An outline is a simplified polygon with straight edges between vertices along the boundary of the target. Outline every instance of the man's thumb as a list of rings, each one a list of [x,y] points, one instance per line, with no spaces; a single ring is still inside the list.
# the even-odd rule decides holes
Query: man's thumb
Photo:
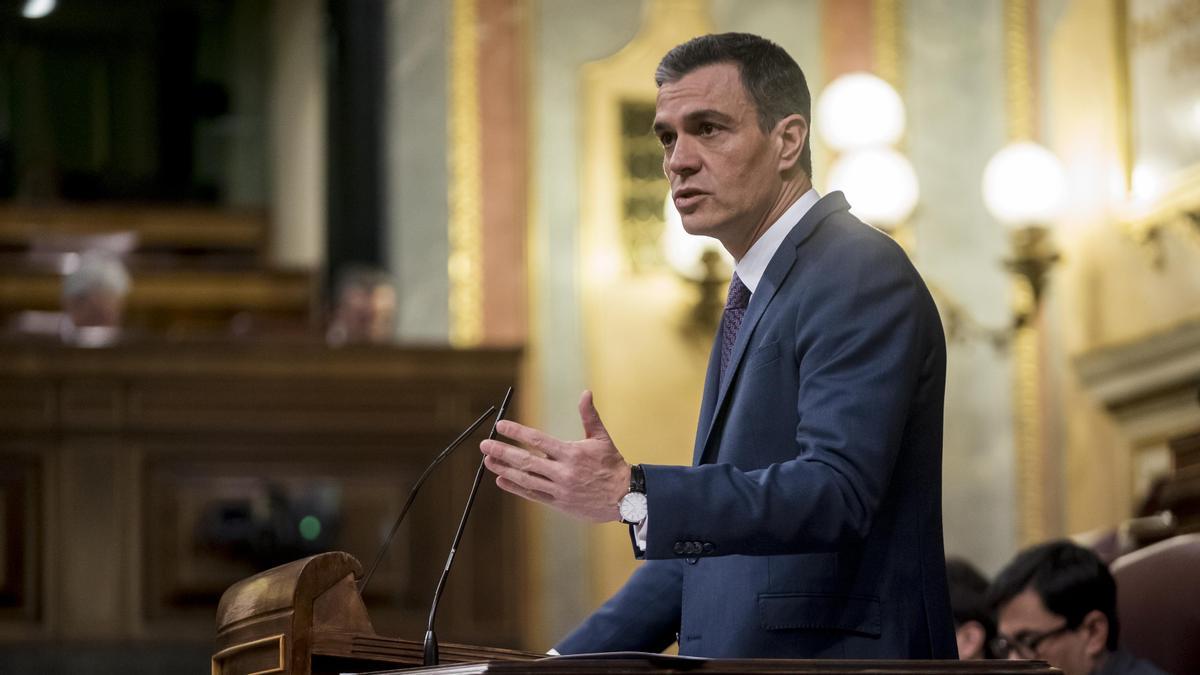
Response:
[[[591,390],[585,390],[582,395],[579,404],[579,413],[586,438],[609,438],[608,433],[594,405],[593,396]]]

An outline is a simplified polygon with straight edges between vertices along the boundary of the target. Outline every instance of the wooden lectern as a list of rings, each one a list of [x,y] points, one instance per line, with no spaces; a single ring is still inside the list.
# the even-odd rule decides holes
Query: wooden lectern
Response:
[[[223,594],[218,608],[216,650],[212,658],[212,675],[265,675],[276,672],[297,675],[375,671],[442,674],[517,673],[595,675],[696,672],[704,675],[774,673],[836,674],[869,673],[910,674],[922,673],[992,675],[1048,675],[1059,672],[1038,661],[857,661],[742,659],[707,660],[643,654],[547,659],[541,654],[504,649],[447,644],[441,646],[442,666],[422,668],[422,643],[376,635],[355,582],[363,575],[360,563],[347,553],[331,552],[302,559],[266,571],[235,584]]]
[[[212,658],[212,675],[253,675],[275,673],[306,675],[376,670],[423,664],[422,643],[376,635],[355,582],[363,573],[360,563],[348,553],[331,552],[305,558],[270,569],[232,585],[222,596],[217,611],[216,651]],[[536,659],[545,655],[511,650],[444,644],[441,648],[442,660],[447,663]]]

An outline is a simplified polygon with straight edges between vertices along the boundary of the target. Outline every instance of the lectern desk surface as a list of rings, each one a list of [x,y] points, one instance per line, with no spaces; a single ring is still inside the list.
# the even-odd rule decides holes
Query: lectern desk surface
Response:
[[[376,671],[371,675],[483,675],[487,674],[522,675],[546,675],[557,673],[572,675],[673,674],[694,673],[706,675],[744,675],[792,673],[807,675],[846,675],[857,674],[910,675],[924,674],[943,675],[1048,675],[1061,672],[1040,661],[1016,661],[996,660],[974,661],[939,660],[812,660],[770,659],[702,659],[674,657],[654,654],[590,655],[586,657],[545,658],[532,661],[494,661],[475,663],[460,663],[442,666]]]

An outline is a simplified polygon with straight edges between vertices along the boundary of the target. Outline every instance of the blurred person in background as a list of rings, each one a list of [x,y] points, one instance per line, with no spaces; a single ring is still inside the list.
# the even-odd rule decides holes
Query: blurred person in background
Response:
[[[131,289],[131,278],[125,266],[117,256],[101,251],[89,251],[78,255],[78,264],[64,279],[61,300],[64,315],[59,333],[65,343],[90,345],[106,344],[116,339],[120,332],[127,297]]]
[[[995,622],[988,604],[988,581],[972,564],[964,559],[951,557],[946,562],[949,590],[959,656],[963,660],[994,658],[990,650],[991,643],[996,637]]]
[[[1059,540],[1038,545],[1021,552],[997,576],[989,592],[990,605],[996,610],[998,634],[991,647],[998,658],[1040,659],[1070,675],[1162,675],[1162,671],[1151,663],[1119,648],[1119,624],[1116,612],[1116,583],[1104,562],[1092,551],[1067,540]]]
[[[346,269],[339,276],[334,307],[326,336],[327,342],[334,346],[369,343],[376,344],[390,342],[394,335],[396,308],[396,293],[389,275],[379,269],[355,266]]]

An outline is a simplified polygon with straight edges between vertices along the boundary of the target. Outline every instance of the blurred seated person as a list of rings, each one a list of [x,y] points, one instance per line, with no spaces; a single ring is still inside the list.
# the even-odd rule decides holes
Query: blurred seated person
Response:
[[[951,606],[954,622],[959,657],[963,660],[994,658],[991,652],[991,643],[996,637],[995,622],[988,603],[988,581],[972,564],[964,559],[952,557],[946,560],[946,565]]]
[[[13,331],[21,335],[51,337],[76,346],[102,346],[112,343],[120,336],[126,298],[131,288],[130,276],[120,258],[109,252],[89,251],[81,254],[71,253],[64,256],[64,267],[67,272],[63,280],[60,298],[60,311],[25,310],[17,314],[11,325]]]
[[[1116,612],[1116,584],[1107,567],[1094,552],[1069,541],[1061,540],[1037,545],[1022,552],[998,574],[989,591],[989,603],[996,611],[998,634],[993,644],[994,655],[1003,658],[1044,660],[1068,675],[1163,675],[1163,670],[1118,648],[1119,624]]]
[[[390,342],[393,338],[396,309],[396,293],[389,276],[380,270],[356,266],[347,269],[340,275],[337,287],[335,303],[326,337],[329,344],[336,346],[347,344],[378,343]]]
[[[62,307],[73,327],[103,327],[116,328],[121,325],[124,312],[125,302],[131,286],[130,277],[123,263],[115,256],[98,252],[85,252],[79,256],[79,264],[64,280],[62,295]]]
[[[118,257],[104,252],[90,251],[79,255],[78,264],[64,279],[62,293],[62,308],[65,315],[62,322],[60,333],[65,342],[90,346],[105,344],[114,340],[119,334],[124,314],[126,299],[131,289],[131,278],[125,266]]]

